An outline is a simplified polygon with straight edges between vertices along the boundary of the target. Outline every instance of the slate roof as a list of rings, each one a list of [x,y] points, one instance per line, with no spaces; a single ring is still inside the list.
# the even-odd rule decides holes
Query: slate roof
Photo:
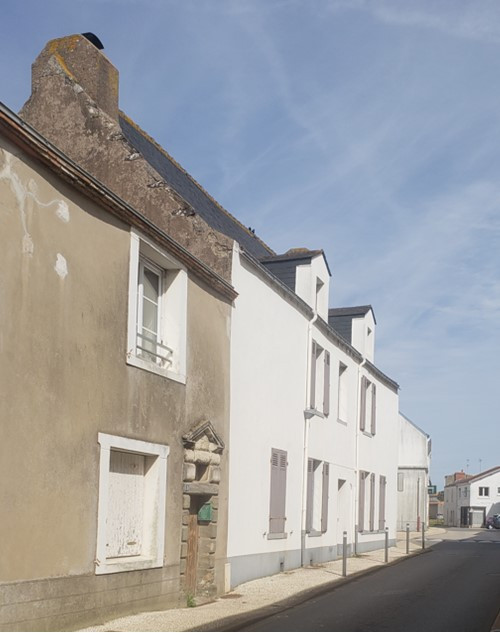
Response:
[[[337,308],[330,308],[328,314],[328,324],[334,329],[348,342],[352,344],[352,319],[358,317],[365,316],[373,308],[369,305],[360,306]]]
[[[371,305],[365,305],[361,306],[348,307],[334,308],[329,308],[329,316],[335,317],[340,316],[346,316],[357,317],[366,315],[368,311],[373,310]],[[374,319],[375,321],[375,314]]]
[[[160,146],[124,114],[120,113],[119,120],[123,135],[133,148],[142,155],[147,162],[154,168],[166,183],[170,187],[176,192],[214,229],[237,241],[241,246],[257,258],[274,255],[274,251],[261,240],[250,230],[243,225],[220,205]]]
[[[328,272],[331,277],[331,274],[327,260],[323,250],[310,250],[306,248],[293,248],[283,254],[273,255],[260,258],[260,263],[276,276],[293,291],[295,292],[296,272],[296,267],[301,264],[310,262],[315,257],[319,255],[323,256]]]

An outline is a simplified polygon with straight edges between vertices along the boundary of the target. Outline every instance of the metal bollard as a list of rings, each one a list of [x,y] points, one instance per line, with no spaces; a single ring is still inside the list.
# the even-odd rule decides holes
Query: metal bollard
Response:
[[[422,549],[425,549],[425,522],[422,522]]]
[[[384,559],[386,564],[388,561],[389,539],[389,534],[388,527],[386,527],[385,530],[385,554]]]
[[[406,554],[409,554],[410,548],[410,534],[409,523],[407,523],[406,526]]]
[[[342,566],[342,573],[343,577],[347,577],[347,533],[345,530],[343,533],[343,552],[342,557],[343,555]]]

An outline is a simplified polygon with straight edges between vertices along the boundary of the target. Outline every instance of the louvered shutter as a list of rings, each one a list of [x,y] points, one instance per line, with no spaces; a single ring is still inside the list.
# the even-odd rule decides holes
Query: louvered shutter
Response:
[[[323,465],[322,478],[322,504],[321,527],[321,531],[326,532],[328,528],[328,517],[329,495],[329,464],[325,462]]]
[[[365,472],[361,471],[359,474],[359,480],[358,503],[358,530],[363,532],[364,528],[364,521],[365,499]]]
[[[385,476],[380,476],[379,499],[379,530],[384,530],[385,526],[385,515],[386,493],[386,480]]]
[[[376,432],[376,386],[373,382],[372,385],[372,390],[371,413],[371,432],[373,436]]]
[[[287,452],[277,449],[272,449],[271,462],[270,511],[270,518],[269,533],[285,533],[286,489],[287,459]]]
[[[330,356],[329,352],[325,350],[324,355],[324,388],[323,409],[324,416],[328,416],[330,412]]]
[[[316,403],[315,401],[316,399],[316,352],[317,347],[315,341],[312,341],[311,356],[311,369],[310,392],[310,408],[314,410]]]
[[[370,522],[369,520],[370,526],[370,531],[374,531],[375,521],[375,474],[372,473],[370,477]]]
[[[365,376],[362,376],[361,381],[361,387],[360,410],[360,430],[364,432],[366,425],[366,400],[367,380]]]
[[[314,459],[308,459],[307,487],[306,519],[306,533],[310,533],[312,530],[313,516],[314,494]]]

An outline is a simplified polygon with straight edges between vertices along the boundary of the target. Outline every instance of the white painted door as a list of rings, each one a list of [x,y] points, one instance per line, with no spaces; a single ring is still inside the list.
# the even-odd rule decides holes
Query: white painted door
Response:
[[[107,528],[107,558],[140,555],[142,551],[144,504],[144,488],[145,456],[137,454],[111,450],[110,455],[110,465],[108,499]]]

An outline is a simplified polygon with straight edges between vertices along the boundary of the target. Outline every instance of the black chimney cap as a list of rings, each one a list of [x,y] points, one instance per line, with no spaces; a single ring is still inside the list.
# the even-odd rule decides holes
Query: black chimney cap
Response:
[[[82,33],[82,36],[89,40],[97,49],[102,50],[104,47],[100,39],[94,34],[90,32],[85,32],[87,33]]]

